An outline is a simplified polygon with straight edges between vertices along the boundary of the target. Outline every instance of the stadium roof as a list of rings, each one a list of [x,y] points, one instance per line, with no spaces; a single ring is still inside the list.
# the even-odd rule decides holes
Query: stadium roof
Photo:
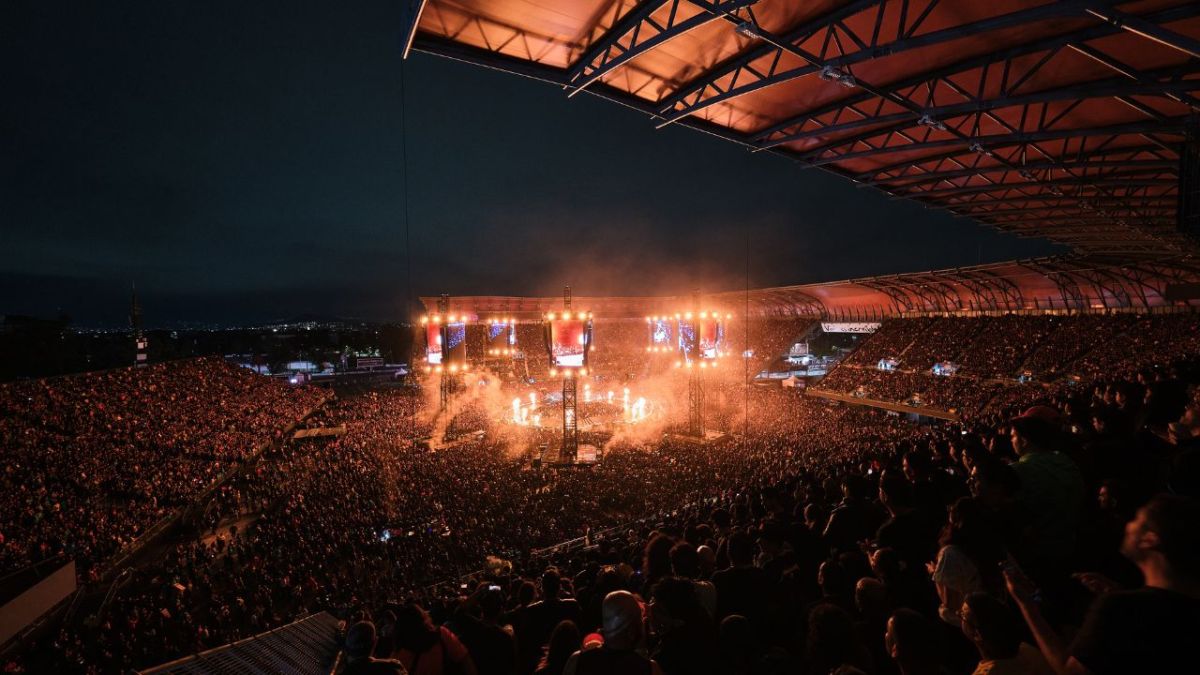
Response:
[[[406,47],[539,79],[563,87],[565,97],[586,91],[647,113],[655,126],[684,125],[762,152],[776,153],[901,197],[936,206],[1018,235],[1052,239],[1085,254],[1129,258],[1178,254],[1194,246],[1176,227],[1180,155],[1189,119],[1200,107],[1200,5],[1189,0],[811,0],[409,0],[411,25],[405,26]]]
[[[888,317],[935,313],[1044,311],[1147,310],[1171,306],[1200,306],[1200,260],[1189,256],[1118,263],[1080,257],[1041,258],[960,268],[781,287],[711,293],[704,295],[705,307],[752,316],[808,316],[839,320],[875,320]],[[536,320],[548,312],[561,310],[563,297],[457,296],[449,298],[448,311],[472,314],[485,321],[492,317],[510,317],[520,320]],[[690,309],[693,301],[689,296],[638,297],[573,297],[573,307],[593,313],[597,319],[638,318]],[[427,310],[436,311],[438,297],[420,298]]]

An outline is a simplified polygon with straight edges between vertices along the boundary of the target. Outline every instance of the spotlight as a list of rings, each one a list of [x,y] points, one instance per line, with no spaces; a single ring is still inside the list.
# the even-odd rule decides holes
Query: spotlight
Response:
[[[735,32],[749,39],[759,39],[762,37],[759,31],[759,28],[753,21],[747,20],[739,23],[735,26]]]
[[[972,141],[967,148],[971,151],[988,157],[994,157],[995,153],[987,149],[978,141]]]
[[[923,114],[918,121],[918,124],[940,131],[946,131],[947,127],[944,123],[928,114]]]
[[[853,88],[858,85],[853,75],[829,65],[824,65],[819,75],[822,80],[836,82],[847,88]]]

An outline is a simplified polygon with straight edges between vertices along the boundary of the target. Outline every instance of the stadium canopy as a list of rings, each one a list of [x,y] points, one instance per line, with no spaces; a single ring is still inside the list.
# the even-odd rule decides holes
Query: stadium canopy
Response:
[[[444,56],[560,85],[566,97],[586,92],[647,113],[655,126],[681,125],[742,145],[750,151],[778,154],[902,198],[945,209],[1019,236],[1048,238],[1089,257],[1154,258],[1192,253],[1195,245],[1179,229],[1180,175],[1196,172],[1193,116],[1200,108],[1200,5],[1194,0],[1120,2],[1085,0],[409,0],[404,48]],[[1199,186],[1183,191],[1193,205]]]
[[[986,265],[791,286],[711,293],[704,295],[704,305],[741,316],[762,317],[803,316],[836,320],[869,321],[892,317],[936,314],[1048,312],[1147,311],[1162,308],[1200,306],[1200,262],[1189,257],[1119,262],[1080,257],[1047,257]],[[544,314],[562,309],[562,297],[457,296],[449,298],[449,311],[472,313],[484,321],[500,317],[535,322]],[[630,297],[574,297],[572,306],[592,312],[597,319],[640,319],[653,315],[674,313],[692,307],[692,296]],[[421,301],[429,311],[436,311],[439,297],[422,297]]]
[[[1019,236],[1043,237],[1072,247],[1071,256],[709,296],[750,314],[872,317],[931,312],[1141,309],[1195,303],[1200,275],[1195,245],[1182,222],[1200,200],[1200,180],[1181,190],[1181,177],[1199,172],[1195,120],[1200,104],[1200,1],[1005,0],[410,0],[405,47],[557,84],[568,97],[584,92],[642,111],[659,127],[682,125],[741,145],[751,151],[779,154],[902,198],[945,209]],[[634,317],[677,308],[684,298],[579,298],[600,317]],[[532,317],[559,307],[557,298],[458,298],[459,309]]]

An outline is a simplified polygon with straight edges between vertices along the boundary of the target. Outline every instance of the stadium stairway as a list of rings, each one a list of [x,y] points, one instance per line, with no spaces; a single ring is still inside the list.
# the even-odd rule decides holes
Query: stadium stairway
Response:
[[[340,646],[338,620],[327,612],[319,612],[282,627],[220,647],[141,671],[140,675],[230,675],[234,674],[259,675],[275,674],[296,675],[328,675],[336,670]]]

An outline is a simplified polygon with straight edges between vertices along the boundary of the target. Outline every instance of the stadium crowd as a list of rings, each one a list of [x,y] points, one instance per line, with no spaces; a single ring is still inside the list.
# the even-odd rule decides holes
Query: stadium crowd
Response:
[[[1200,352],[1200,314],[1139,315],[1030,316],[897,319],[887,321],[857,351],[816,386],[822,389],[888,402],[922,405],[942,410],[955,410],[970,418],[982,412],[1002,411],[1015,402],[1035,400],[1073,383],[1115,376],[1132,377],[1140,370],[1156,363],[1168,363]],[[958,369],[951,375],[934,375],[931,365],[949,361]],[[897,359],[897,370],[878,369],[880,359]],[[861,352],[880,356],[869,362],[858,356]]]
[[[60,378],[0,384],[0,575],[58,555],[73,558],[81,575],[93,575],[95,567],[206,488],[321,402],[326,393],[315,388],[296,389],[216,359],[197,359],[157,365],[143,369],[122,369]]]
[[[1129,371],[1113,363],[1097,380],[1040,388],[977,412],[963,424],[918,424],[881,411],[824,401],[786,389],[753,387],[746,393],[747,418],[730,426],[745,433],[699,447],[665,439],[609,447],[602,462],[587,469],[531,468],[496,432],[433,452],[412,441],[432,429],[419,397],[402,391],[375,391],[330,403],[305,424],[347,427],[341,437],[290,441],[271,451],[217,495],[206,536],[176,544],[161,562],[148,567],[91,620],[65,628],[36,653],[58,672],[109,672],[150,665],[281,625],[315,611],[327,610],[346,621],[345,673],[851,673],[1160,672],[1188,661],[1188,637],[1200,627],[1200,460],[1199,351],[1185,352],[1158,342],[1165,355],[1192,359]]]

